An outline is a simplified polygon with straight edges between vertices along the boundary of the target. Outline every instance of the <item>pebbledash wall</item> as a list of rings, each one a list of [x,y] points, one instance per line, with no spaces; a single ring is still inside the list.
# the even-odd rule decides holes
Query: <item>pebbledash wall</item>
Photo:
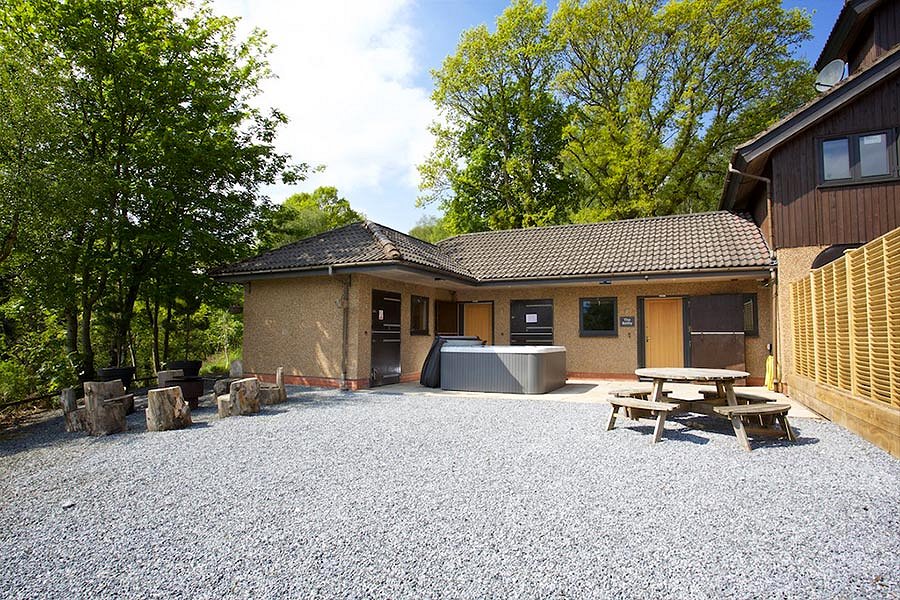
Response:
[[[795,282],[807,276],[810,272],[813,261],[827,246],[805,246],[807,247],[785,248],[777,250],[778,269],[777,273],[778,289],[778,343],[776,347],[777,359],[781,384],[781,391],[788,393],[787,379],[789,375],[795,373],[793,354],[793,326],[791,318],[790,285]]]
[[[745,338],[746,367],[751,374],[750,384],[758,384],[764,379],[767,345],[771,340],[772,310],[770,290],[754,280],[623,284],[597,286],[497,287],[456,291],[417,285],[360,274],[350,276],[347,372],[347,385],[353,389],[368,386],[370,366],[371,291],[375,289],[401,292],[401,381],[416,380],[433,338],[434,330],[435,301],[492,301],[494,305],[494,328],[495,344],[509,344],[510,300],[552,298],[554,305],[554,343],[567,347],[567,369],[570,376],[632,378],[638,363],[638,339],[637,306],[639,297],[684,296],[729,293],[757,293],[759,335]],[[341,384],[343,310],[341,304],[343,284],[339,277],[319,276],[252,281],[244,286],[244,371],[270,380],[278,366],[284,366],[286,383],[335,387]],[[620,327],[614,337],[581,337],[579,333],[579,299],[590,297],[617,297],[617,316],[635,316],[635,327]],[[410,300],[412,294],[429,297],[429,335],[410,335]]]

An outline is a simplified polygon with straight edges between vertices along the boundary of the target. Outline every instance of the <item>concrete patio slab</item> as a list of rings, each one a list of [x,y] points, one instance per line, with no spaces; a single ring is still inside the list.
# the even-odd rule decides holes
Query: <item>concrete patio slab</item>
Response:
[[[633,387],[637,382],[626,380],[610,380],[576,379],[568,379],[565,386],[546,394],[531,395],[525,394],[513,395],[501,393],[452,391],[425,387],[416,382],[401,383],[360,390],[359,393],[389,394],[405,395],[411,394],[437,398],[470,398],[474,397],[487,398],[509,398],[591,403],[607,403],[607,399],[615,390]],[[823,419],[823,417],[797,401],[783,394],[768,390],[764,387],[747,386],[740,389],[766,396],[774,402],[790,404],[789,418]],[[701,398],[700,389],[707,386],[688,384],[667,384],[665,389],[672,389],[672,396],[676,398],[689,399]]]

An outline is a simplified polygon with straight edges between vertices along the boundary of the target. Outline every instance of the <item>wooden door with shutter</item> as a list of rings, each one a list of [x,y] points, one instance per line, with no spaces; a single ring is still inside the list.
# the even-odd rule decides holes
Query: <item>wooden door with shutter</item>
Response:
[[[645,367],[649,368],[660,367],[684,367],[684,331],[682,298],[646,298],[644,304]]]
[[[474,335],[485,341],[489,345],[493,345],[493,307],[492,303],[465,303],[463,306],[463,335],[470,336]]]

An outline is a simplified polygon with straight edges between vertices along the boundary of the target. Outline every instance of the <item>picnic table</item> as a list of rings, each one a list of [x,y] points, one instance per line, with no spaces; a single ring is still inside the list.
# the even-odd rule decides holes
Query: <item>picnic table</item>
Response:
[[[619,408],[649,411],[657,420],[653,441],[657,442],[661,439],[665,418],[668,413],[689,410],[693,411],[694,407],[687,408],[690,402],[673,403],[663,391],[663,386],[668,382],[677,382],[686,383],[693,382],[716,383],[716,399],[725,399],[727,406],[713,408],[714,414],[730,419],[739,443],[747,452],[751,450],[746,428],[743,423],[743,419],[752,416],[761,417],[771,415],[779,421],[783,433],[791,442],[796,439],[787,420],[787,413],[790,407],[786,404],[760,404],[739,406],[734,389],[734,380],[748,378],[749,373],[742,371],[723,369],[693,368],[644,368],[634,371],[639,377],[653,379],[652,390],[648,400],[633,400],[611,399],[612,412],[606,429],[612,429]],[[757,432],[769,434],[771,430],[765,429]]]

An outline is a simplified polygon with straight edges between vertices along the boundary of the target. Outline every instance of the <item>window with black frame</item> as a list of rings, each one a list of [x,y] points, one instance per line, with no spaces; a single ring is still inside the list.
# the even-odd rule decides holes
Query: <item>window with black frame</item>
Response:
[[[410,335],[429,335],[429,310],[430,298],[413,295],[411,298],[411,318]]]
[[[580,298],[580,336],[585,337],[617,336],[617,300],[613,297],[598,297],[596,298]]]
[[[819,140],[820,170],[820,183],[824,185],[854,183],[859,183],[897,177],[898,162],[897,158],[896,135],[895,130],[885,130]]]

